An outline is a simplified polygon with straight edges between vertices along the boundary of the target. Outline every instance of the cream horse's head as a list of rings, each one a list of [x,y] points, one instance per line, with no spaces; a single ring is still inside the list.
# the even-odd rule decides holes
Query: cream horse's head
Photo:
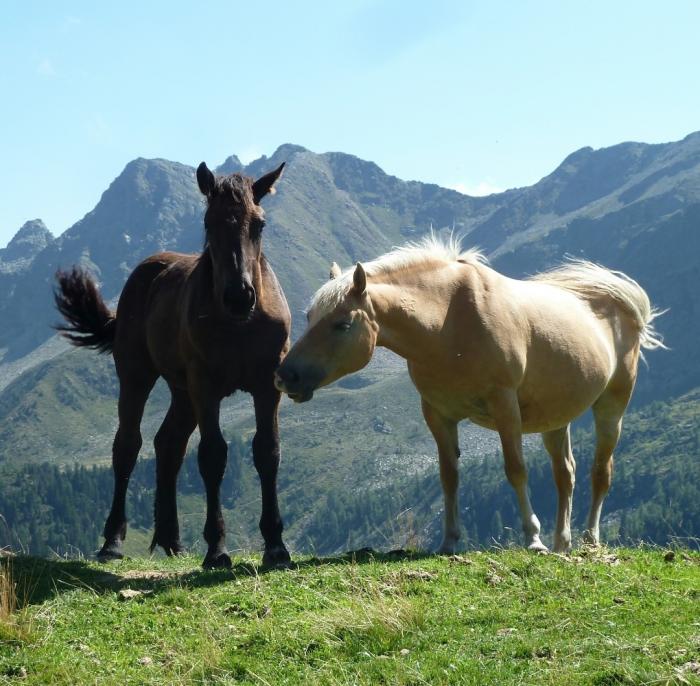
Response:
[[[297,402],[305,402],[311,399],[315,390],[364,367],[370,361],[376,345],[378,329],[367,287],[367,277],[363,267],[359,262],[352,274],[341,275],[338,265],[333,263],[330,274],[330,282],[323,286],[315,295],[308,313],[308,327],[304,334],[294,345],[277,371],[275,377],[275,386]]]

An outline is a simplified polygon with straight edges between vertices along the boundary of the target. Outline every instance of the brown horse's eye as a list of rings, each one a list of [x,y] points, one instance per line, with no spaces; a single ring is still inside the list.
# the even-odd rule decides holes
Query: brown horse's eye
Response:
[[[333,329],[337,331],[342,331],[340,332],[348,331],[351,327],[351,322],[343,321],[342,322],[338,322],[333,325]]]

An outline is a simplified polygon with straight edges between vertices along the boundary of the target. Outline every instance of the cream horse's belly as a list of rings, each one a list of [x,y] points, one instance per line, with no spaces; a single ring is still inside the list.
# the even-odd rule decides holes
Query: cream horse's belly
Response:
[[[428,368],[408,363],[411,377],[422,398],[443,415],[456,421],[468,419],[483,427],[496,430],[496,421],[489,411],[491,395],[509,389],[517,393],[523,433],[542,433],[565,426],[588,409],[604,391],[615,370],[616,362],[612,331],[593,314],[585,304],[572,297],[572,303],[563,317],[560,309],[538,308],[533,317],[527,336],[514,336],[499,343],[503,353],[497,363],[462,358],[458,364],[454,364],[454,355],[449,353],[442,366],[434,359]]]

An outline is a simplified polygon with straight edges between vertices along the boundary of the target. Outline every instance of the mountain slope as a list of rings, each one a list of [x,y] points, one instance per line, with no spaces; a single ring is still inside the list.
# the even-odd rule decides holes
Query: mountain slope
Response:
[[[220,172],[240,171],[256,176],[285,161],[288,165],[276,196],[265,201],[269,220],[265,246],[296,315],[325,276],[330,260],[348,263],[358,259],[368,259],[408,239],[423,235],[430,227],[454,229],[491,254],[499,267],[501,256],[538,251],[552,259],[560,259],[568,244],[567,233],[581,221],[596,222],[606,217],[636,225],[654,226],[700,202],[700,134],[692,134],[682,141],[661,145],[627,143],[601,150],[584,149],[570,155],[557,170],[533,186],[481,198],[471,198],[431,184],[404,181],[385,174],[377,165],[340,152],[318,155],[298,146],[282,145],[270,158],[264,157],[244,167],[234,155],[221,165]],[[55,268],[79,262],[91,268],[101,281],[107,298],[116,298],[126,276],[140,259],[160,249],[194,252],[201,247],[203,202],[196,187],[193,168],[173,162],[138,159],[129,164],[103,195],[96,208],[38,254],[31,263],[0,296],[0,348],[9,347],[7,359],[19,357],[50,336],[51,311],[50,284]],[[516,276],[532,267],[531,260],[511,260]],[[629,269],[635,277],[636,261],[627,259]]]
[[[37,255],[29,268],[18,275],[11,291],[0,296],[0,320],[4,324],[0,333],[0,348],[8,348],[7,360],[24,355],[51,335],[50,325],[57,321],[52,301],[53,275],[58,267],[66,268],[73,264],[80,264],[90,269],[101,283],[108,299],[115,298],[129,273],[143,257],[163,249],[195,250],[201,245],[202,223],[202,202],[193,180],[191,168],[173,162],[137,159],[127,165],[124,171],[108,188],[95,208]]]
[[[626,272],[641,281],[657,305],[671,309],[658,323],[672,350],[651,355],[649,368],[642,368],[634,402],[676,396],[700,385],[698,349],[700,297],[695,286],[700,275],[700,231],[700,133],[678,142],[652,146],[630,143],[598,151],[586,149],[571,154],[556,171],[533,186],[483,198],[470,198],[435,185],[406,182],[383,173],[379,166],[342,153],[315,154],[298,146],[282,145],[271,158],[263,157],[244,168],[234,155],[224,162],[220,171],[242,170],[256,176],[286,160],[288,165],[276,195],[266,200],[268,219],[264,247],[283,285],[294,315],[296,336],[303,326],[302,311],[311,294],[324,281],[332,258],[344,264],[373,257],[397,243],[422,235],[430,225],[466,232],[465,242],[492,246],[495,268],[516,276],[546,268],[568,254],[581,255]],[[26,414],[19,417],[20,408],[41,404],[57,397],[57,412],[73,412],[48,385],[59,383],[61,375],[85,367],[75,380],[87,397],[115,384],[110,365],[87,353],[74,358],[54,357],[61,346],[35,344],[50,335],[49,325],[57,320],[51,297],[52,274],[57,267],[78,263],[88,266],[99,279],[106,298],[115,299],[129,271],[143,257],[160,249],[197,250],[201,244],[203,203],[190,167],[162,160],[133,160],[110,186],[92,212],[57,239],[50,241],[17,273],[3,275],[13,283],[0,293],[0,352],[5,348],[0,370],[0,388],[17,379],[0,394],[0,406],[6,409],[0,455],[34,455],[26,440],[33,435],[44,446],[54,430],[69,433],[69,425]],[[37,379],[32,376],[32,367],[44,359],[56,370]],[[105,384],[90,387],[86,380],[96,373]],[[162,407],[155,403],[152,422],[157,425]],[[3,254],[17,250],[16,238]],[[59,453],[49,450],[47,457],[60,460]],[[67,441],[80,444],[79,432]],[[40,242],[43,227],[34,225]]]

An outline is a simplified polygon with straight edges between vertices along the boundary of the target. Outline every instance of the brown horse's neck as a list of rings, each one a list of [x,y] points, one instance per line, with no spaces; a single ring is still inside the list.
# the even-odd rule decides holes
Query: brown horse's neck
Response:
[[[209,250],[209,246],[205,245],[203,252],[199,256],[193,270],[193,274],[198,282],[198,289],[202,295],[211,295],[213,288],[213,264]]]
[[[209,244],[206,243],[201,254],[199,255],[196,268],[202,271],[202,273],[213,274],[213,263],[211,257]]]

